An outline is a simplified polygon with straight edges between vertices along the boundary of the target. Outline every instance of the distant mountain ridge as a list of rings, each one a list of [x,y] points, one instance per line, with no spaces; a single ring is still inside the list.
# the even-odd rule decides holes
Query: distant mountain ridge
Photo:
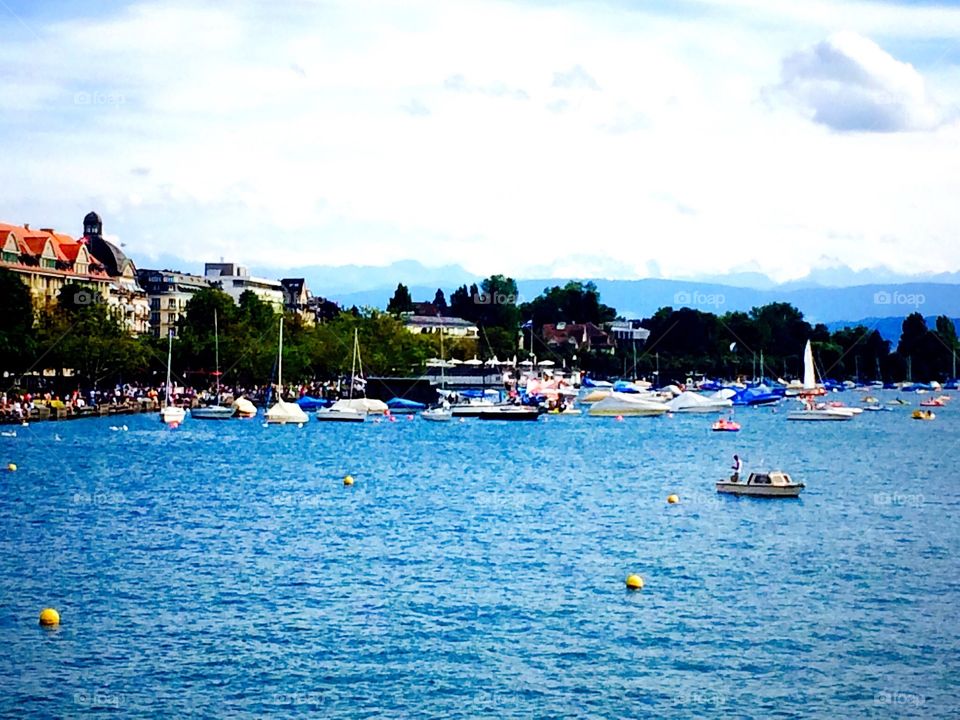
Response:
[[[624,280],[593,278],[546,278],[517,280],[520,302],[533,299],[546,288],[572,280],[594,281],[604,302],[616,308],[623,317],[646,318],[662,307],[686,306],[719,314],[729,311],[743,311],[772,302],[787,302],[799,308],[811,323],[823,323],[835,328],[859,323],[877,327],[885,338],[896,342],[902,317],[919,310],[925,317],[954,316],[960,312],[960,271],[921,276],[906,275],[883,267],[858,271],[842,266],[814,269],[806,278],[778,284],[762,273],[749,271],[691,279],[667,279],[655,278]],[[457,264],[431,268],[409,259],[384,266],[309,266],[298,268],[251,267],[252,274],[267,277],[304,277],[314,294],[321,295],[349,307],[354,305],[384,308],[399,282],[408,286],[415,300],[431,300],[439,287],[448,295],[458,287],[483,280]]]

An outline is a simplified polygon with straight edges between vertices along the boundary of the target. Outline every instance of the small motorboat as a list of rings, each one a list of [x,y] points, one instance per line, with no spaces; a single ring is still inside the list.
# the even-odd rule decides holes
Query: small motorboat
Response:
[[[367,414],[360,409],[346,405],[337,407],[336,405],[328,408],[321,408],[315,411],[314,416],[317,421],[324,422],[365,422]]]
[[[759,497],[797,497],[805,486],[804,483],[795,483],[789,475],[781,471],[772,471],[768,473],[750,473],[745,483],[740,481],[737,475],[732,476],[729,480],[716,482],[716,492],[721,493]]]
[[[534,421],[538,420],[541,413],[541,409],[537,407],[524,406],[520,405],[514,405],[512,406],[503,406],[481,412],[478,416],[480,420],[524,421]]]
[[[420,413],[421,417],[425,420],[436,422],[448,422],[452,420],[453,414],[449,407],[441,406],[424,410]]]
[[[236,408],[227,406],[217,405],[194,407],[190,411],[191,418],[197,419],[220,420],[232,419],[236,413]]]
[[[456,403],[451,406],[451,412],[454,417],[462,418],[463,417],[479,417],[480,414],[502,406],[486,399],[474,398],[470,398],[464,402]]]
[[[916,420],[933,420],[937,417],[932,411],[926,410],[914,410],[911,417]]]
[[[787,414],[787,419],[793,421],[850,421],[856,413],[850,408],[821,406],[810,407],[799,410],[791,411]]]
[[[712,431],[719,432],[736,432],[741,429],[741,425],[731,420],[725,418],[721,418],[712,425]]]
[[[919,403],[921,407],[941,407],[945,406],[945,402],[940,398],[933,398],[935,399],[925,400]]]

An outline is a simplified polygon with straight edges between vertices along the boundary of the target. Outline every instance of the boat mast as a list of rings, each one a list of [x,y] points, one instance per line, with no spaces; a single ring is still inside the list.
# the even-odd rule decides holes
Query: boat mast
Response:
[[[173,329],[171,328],[168,332],[168,348],[167,369],[165,391],[165,407],[170,407],[171,383],[171,371],[172,349],[172,345]]]
[[[217,402],[219,405],[220,399],[220,387],[219,354],[218,331],[218,321],[217,312],[215,308],[214,313],[215,341],[215,364],[216,392]]]
[[[353,400],[353,392],[356,375],[356,368],[358,344],[358,330],[355,326],[353,352],[351,370],[351,375],[349,393],[349,399]]]
[[[440,337],[441,371],[441,390],[445,392],[445,361],[443,340],[444,332],[444,327],[442,324],[440,327]]]
[[[279,328],[278,362],[278,401],[282,401],[282,354],[283,332],[283,318],[281,314]]]

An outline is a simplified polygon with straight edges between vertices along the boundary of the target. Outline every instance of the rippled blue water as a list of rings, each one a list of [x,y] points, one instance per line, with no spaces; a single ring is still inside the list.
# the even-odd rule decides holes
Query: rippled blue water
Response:
[[[943,409],[934,423],[910,421],[908,409],[864,415],[849,423],[787,423],[783,410],[745,409],[736,414],[745,427],[740,434],[709,433],[710,416],[615,420],[552,416],[538,423],[379,423],[262,428],[258,421],[187,422],[178,430],[165,429],[153,416],[36,424],[0,441],[0,460],[19,464],[18,472],[0,474],[0,710],[4,717],[141,716],[249,718],[316,714],[327,717],[948,717],[960,714],[960,443],[960,407]],[[712,482],[726,474],[734,451],[745,457],[748,470],[781,467],[808,484],[802,499],[778,501],[716,497]],[[63,624],[53,631],[37,627],[37,613],[47,605],[59,609]],[[627,592],[623,578],[634,571],[646,578],[643,592]],[[357,478],[353,488],[341,484],[346,472]],[[680,505],[665,504],[669,493],[681,495]]]

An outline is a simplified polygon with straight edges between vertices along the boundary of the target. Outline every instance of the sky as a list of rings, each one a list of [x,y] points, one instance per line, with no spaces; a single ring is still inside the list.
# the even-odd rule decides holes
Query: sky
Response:
[[[883,266],[910,273],[960,270],[960,4],[815,0],[713,0],[575,2],[472,0],[230,1],[0,0],[0,220],[79,234],[84,213],[97,209],[111,237],[143,268],[160,255],[196,263],[222,259],[259,266],[380,265],[411,258],[430,266],[457,264],[479,275],[500,272],[517,277],[672,277],[758,270],[782,282],[834,264],[859,269]]]

